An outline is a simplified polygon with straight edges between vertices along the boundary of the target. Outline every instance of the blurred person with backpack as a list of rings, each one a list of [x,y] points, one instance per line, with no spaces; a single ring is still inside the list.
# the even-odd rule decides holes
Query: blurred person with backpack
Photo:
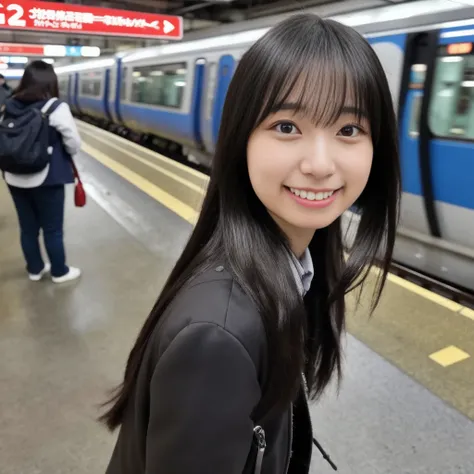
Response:
[[[18,87],[10,98],[6,100],[0,112],[0,166],[14,202],[18,216],[21,234],[21,244],[30,280],[39,282],[45,274],[51,272],[53,283],[61,283],[77,279],[81,273],[79,269],[67,266],[63,238],[65,185],[74,182],[74,175],[72,157],[80,150],[81,140],[75,122],[68,105],[58,99],[59,95],[58,79],[52,66],[42,61],[34,61],[27,66]],[[46,263],[42,257],[39,244],[39,234],[42,228],[45,246],[50,262]]]

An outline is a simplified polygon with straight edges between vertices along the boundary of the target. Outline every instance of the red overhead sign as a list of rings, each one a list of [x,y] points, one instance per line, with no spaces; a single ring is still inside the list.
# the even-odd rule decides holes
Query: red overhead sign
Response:
[[[77,34],[87,34],[138,37],[161,39],[181,39],[183,35],[182,17],[156,14],[70,4],[45,2],[30,0],[0,0],[0,29],[19,29]]]
[[[5,55],[11,55],[34,56],[45,56],[44,51],[45,47],[42,45],[35,45],[8,43],[0,43],[0,54]]]

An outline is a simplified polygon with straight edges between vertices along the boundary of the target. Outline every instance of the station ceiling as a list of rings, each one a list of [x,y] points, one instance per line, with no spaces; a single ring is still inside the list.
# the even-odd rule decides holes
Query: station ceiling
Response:
[[[113,0],[100,2],[96,0],[52,0],[60,3],[77,4],[165,14],[183,16],[184,37],[205,34],[206,28],[223,27],[228,27],[233,23],[252,21],[275,15],[279,15],[301,10],[318,8],[325,9],[334,7],[345,12],[378,6],[385,6],[412,1],[413,0]],[[104,54],[109,54],[121,50],[159,44],[160,40],[144,40],[133,38],[100,37],[74,34],[70,35],[58,33],[43,33],[23,31],[16,31],[0,29],[0,42],[73,45],[90,45],[99,46]]]
[[[128,0],[114,0],[101,3],[109,7],[164,13],[183,16],[187,20],[203,20],[221,23],[238,21],[313,7],[330,4],[341,3],[345,0]],[[382,0],[385,5],[400,3],[408,0]],[[98,5],[94,0],[82,0],[82,4]]]

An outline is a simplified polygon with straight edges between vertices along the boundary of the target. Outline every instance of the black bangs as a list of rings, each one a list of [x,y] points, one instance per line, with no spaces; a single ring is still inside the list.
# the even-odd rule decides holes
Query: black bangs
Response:
[[[266,39],[269,51],[266,60],[266,66],[263,70],[267,77],[260,114],[256,126],[260,124],[268,115],[282,109],[290,109],[311,118],[314,123],[323,126],[333,125],[344,112],[354,113],[360,122],[364,117],[369,121],[373,140],[377,141],[380,120],[379,103],[381,93],[377,78],[379,74],[373,66],[379,61],[372,48],[367,48],[367,41],[356,32],[330,20],[322,20],[315,16],[297,15],[286,22],[284,36],[278,26],[269,32]],[[288,33],[289,22],[291,27],[291,20],[295,23],[290,35]]]

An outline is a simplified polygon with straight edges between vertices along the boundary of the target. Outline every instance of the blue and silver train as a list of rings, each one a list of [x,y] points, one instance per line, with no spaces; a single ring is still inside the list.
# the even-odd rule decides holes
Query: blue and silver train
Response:
[[[474,8],[450,1],[451,8],[438,7],[442,2],[422,1],[332,17],[354,27],[367,37],[385,68],[398,113],[403,185],[401,218],[394,260],[439,279],[474,291]],[[62,96],[67,100],[75,114],[130,131],[137,136],[154,137],[162,143],[180,147],[182,154],[191,160],[209,166],[216,142],[225,95],[234,70],[245,50],[268,30],[268,19],[265,26],[258,28],[253,20],[251,29],[133,51],[107,58],[57,68]]]

